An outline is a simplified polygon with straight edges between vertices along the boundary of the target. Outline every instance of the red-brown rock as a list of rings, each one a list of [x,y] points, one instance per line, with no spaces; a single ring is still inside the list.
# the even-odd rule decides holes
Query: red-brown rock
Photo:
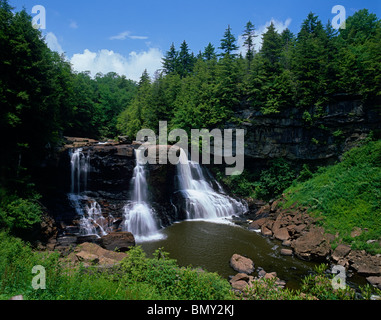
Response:
[[[240,273],[251,274],[254,270],[254,262],[250,259],[242,256],[238,254],[234,254],[231,258],[230,260],[230,264],[233,269]]]

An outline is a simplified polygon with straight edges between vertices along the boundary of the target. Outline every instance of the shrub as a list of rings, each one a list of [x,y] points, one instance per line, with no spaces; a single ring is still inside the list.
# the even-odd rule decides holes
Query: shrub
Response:
[[[185,300],[189,299],[198,300],[219,300],[231,298],[230,291],[230,286],[228,282],[215,273],[210,273],[196,270],[190,267],[183,268],[178,266],[175,260],[169,258],[167,253],[163,252],[162,249],[157,250],[153,258],[147,258],[141,247],[134,247],[129,252],[129,257],[122,261],[121,268],[123,275],[121,281],[121,285],[127,289],[130,293],[137,293],[136,298],[141,296],[139,292],[136,288],[137,282],[143,288],[149,288],[149,294],[148,298],[153,298],[158,296],[162,299],[175,300]],[[147,295],[142,298],[147,299]],[[145,296],[148,293],[144,291]]]
[[[286,188],[290,186],[296,175],[289,162],[282,158],[280,158],[269,161],[269,168],[261,172],[259,180],[257,184],[256,193],[256,197],[262,199],[268,200],[272,198],[280,195]]]

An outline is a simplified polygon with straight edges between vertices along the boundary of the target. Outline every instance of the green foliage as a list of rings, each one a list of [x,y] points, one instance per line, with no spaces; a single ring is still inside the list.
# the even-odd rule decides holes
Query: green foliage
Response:
[[[352,245],[352,249],[365,249],[372,253],[380,253],[381,249],[377,242],[368,244],[368,240],[381,238],[381,159],[381,141],[368,141],[362,146],[354,148],[345,154],[341,162],[325,168],[321,168],[308,180],[295,184],[285,191],[286,199],[285,208],[297,202],[302,206],[309,206],[312,214],[323,218],[322,223],[328,232],[334,233],[339,232],[341,239]],[[355,226],[365,230],[359,237],[353,238],[349,235]]]
[[[256,193],[256,197],[260,199],[264,199],[268,200],[275,197],[279,196],[286,188],[290,186],[296,175],[289,162],[284,159],[280,158],[269,161],[269,168],[261,172],[259,180],[255,191]]]
[[[141,247],[136,247],[129,251],[129,257],[123,260],[121,267],[123,274],[121,281],[128,289],[136,283],[144,284],[150,290],[151,294],[158,296],[164,299],[187,300],[187,299],[198,300],[221,300],[231,298],[230,287],[227,281],[220,278],[217,274],[200,271],[189,267],[182,267],[177,266],[176,261],[169,258],[167,253],[163,252],[162,249],[157,250],[153,258],[147,258]]]
[[[331,281],[332,277],[324,273],[328,266],[322,265],[316,268],[315,273],[302,279],[302,286],[300,290],[280,289],[276,284],[274,279],[262,279],[253,282],[251,287],[244,291],[244,296],[238,297],[234,295],[228,282],[216,274],[190,267],[179,267],[174,260],[169,258],[168,254],[161,248],[157,250],[152,258],[148,258],[139,246],[129,250],[129,256],[122,261],[120,265],[106,272],[93,267],[74,266],[64,259],[57,253],[47,252],[36,252],[29,246],[19,239],[11,236],[4,232],[0,232],[0,299],[6,300],[15,295],[23,295],[25,300],[221,300],[242,298],[252,300],[269,300],[330,299],[355,299],[354,290],[348,287],[343,290],[334,290]],[[43,266],[46,272],[46,288],[35,290],[32,286],[32,280],[37,274],[32,273],[33,266]],[[372,294],[380,295],[381,291],[373,288],[368,285],[360,288],[362,299],[370,299]]]
[[[305,293],[315,297],[320,300],[354,300],[356,296],[355,295],[355,290],[347,285],[342,289],[334,289],[332,285],[332,280],[335,275],[328,276],[324,273],[329,266],[323,264],[315,267],[315,273],[307,276],[303,279],[302,284],[301,291]]]
[[[39,204],[32,200],[28,200],[19,198],[9,203],[3,207],[0,207],[0,226],[9,230],[22,229],[29,229],[34,225],[39,222],[42,214],[42,210]]]
[[[216,53],[214,47],[211,43],[196,58],[189,50],[187,43],[184,40],[178,52],[173,43],[163,59],[163,73],[158,73],[145,92],[143,101],[138,108],[136,100],[132,100],[118,118],[118,128],[120,132],[133,135],[142,128],[157,129],[158,121],[167,121],[172,129],[183,129],[189,132],[191,128],[205,128],[210,129],[222,126],[232,118],[236,112],[244,108],[253,107],[265,115],[277,114],[292,107],[297,107],[304,113],[303,118],[307,124],[313,126],[324,114],[324,107],[339,93],[360,94],[366,100],[371,100],[380,95],[381,91],[379,70],[381,61],[380,50],[378,50],[381,34],[380,22],[375,15],[365,10],[360,10],[347,19],[347,29],[336,32],[328,23],[325,27],[317,16],[311,12],[301,25],[300,32],[295,36],[287,29],[279,34],[272,23],[264,34],[262,47],[258,52],[254,51],[255,28],[253,23],[247,22],[242,37],[247,51],[245,57],[236,54],[238,47],[230,26],[225,31],[219,47],[220,53]],[[139,108],[146,111],[139,116]]]
[[[242,174],[240,175],[227,176],[222,172],[216,172],[216,176],[218,180],[223,182],[225,186],[229,189],[229,191],[238,196],[247,198],[250,197],[255,197],[255,189],[257,186],[256,177],[252,174],[250,174],[248,170],[244,170]]]
[[[286,288],[282,289],[276,285],[276,279],[266,279],[262,278],[256,281],[252,281],[252,285],[244,291],[245,298],[249,300],[309,300],[313,297],[302,295],[300,291],[296,291],[290,290]]]

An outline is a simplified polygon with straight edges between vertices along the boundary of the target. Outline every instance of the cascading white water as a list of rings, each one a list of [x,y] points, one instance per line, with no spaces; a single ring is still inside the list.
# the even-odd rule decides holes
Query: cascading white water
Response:
[[[147,184],[145,170],[145,166],[141,163],[142,151],[140,150],[135,150],[136,164],[133,174],[132,183],[133,189],[131,201],[124,207],[124,220],[122,224],[122,230],[131,232],[137,241],[143,241],[146,239],[150,239],[157,234],[159,229],[156,221],[154,217],[154,210],[148,205]]]
[[[214,190],[212,183],[208,182],[199,163],[189,160],[184,150],[181,148],[179,162],[177,165],[177,171],[176,180],[178,189],[185,202],[184,206],[187,215],[187,219],[211,219],[224,217],[228,217],[244,213],[247,209],[244,204],[226,195],[223,191],[222,187],[217,183],[219,190],[219,194]]]
[[[102,210],[100,206],[96,201],[92,201],[90,206],[86,205],[86,217],[82,217],[80,221],[80,231],[82,235],[98,235],[103,236],[108,234],[110,227],[110,220],[105,218],[102,214]]]
[[[80,218],[80,235],[90,235],[103,236],[110,232],[111,226],[114,219],[111,215],[107,219],[103,216],[101,206],[93,199],[89,199],[85,194],[87,187],[88,174],[90,170],[90,153],[85,154],[82,148],[78,148],[70,152],[71,162],[71,188],[69,196],[68,194],[69,199]]]
[[[82,148],[78,148],[71,152],[71,194],[78,194],[82,191],[86,191],[87,185],[87,177],[90,167],[90,156],[88,152],[85,156]]]

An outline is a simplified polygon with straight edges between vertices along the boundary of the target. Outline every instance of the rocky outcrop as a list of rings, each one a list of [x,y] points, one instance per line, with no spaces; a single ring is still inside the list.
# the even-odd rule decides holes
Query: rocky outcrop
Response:
[[[279,204],[283,198],[264,205],[257,212],[257,218],[249,222],[248,229],[260,231],[263,236],[270,237],[275,240],[282,241],[283,248],[280,248],[280,254],[286,256],[293,255],[300,259],[321,262],[329,262],[343,266],[347,269],[355,272],[367,278],[368,282],[380,288],[381,266],[381,255],[371,255],[363,250],[352,250],[350,246],[345,244],[340,244],[332,251],[331,244],[336,237],[325,232],[323,228],[318,226],[317,220],[307,214],[307,208],[293,206],[289,209],[283,209]],[[358,228],[354,228],[352,234],[355,236],[364,231]]]
[[[320,261],[324,261],[329,254],[331,249],[330,243],[322,228],[312,227],[310,230],[299,237],[291,243],[291,247],[292,247],[296,256],[302,259],[309,260]]]
[[[131,247],[135,246],[135,239],[132,233],[128,232],[112,232],[107,235],[103,236],[100,240],[101,246],[107,250],[124,252],[128,251]]]
[[[107,250],[94,243],[90,243],[86,242],[77,246],[74,251],[70,253],[64,261],[69,262],[75,265],[81,263],[85,266],[94,266],[94,265],[106,267],[111,267],[121,262],[124,258],[128,257],[126,253],[118,252]]]
[[[312,121],[317,112],[312,106],[307,111],[296,108],[289,108],[278,113],[264,115],[253,109],[246,109],[236,113],[236,116],[242,120],[240,127],[246,130],[245,141],[245,153],[247,157],[258,159],[285,158],[289,160],[301,160],[308,161],[334,159],[353,146],[356,141],[363,139],[372,131],[376,130],[381,120],[380,114],[374,106],[363,103],[360,98],[346,95],[337,95],[334,101],[327,105],[319,112],[321,116]]]

